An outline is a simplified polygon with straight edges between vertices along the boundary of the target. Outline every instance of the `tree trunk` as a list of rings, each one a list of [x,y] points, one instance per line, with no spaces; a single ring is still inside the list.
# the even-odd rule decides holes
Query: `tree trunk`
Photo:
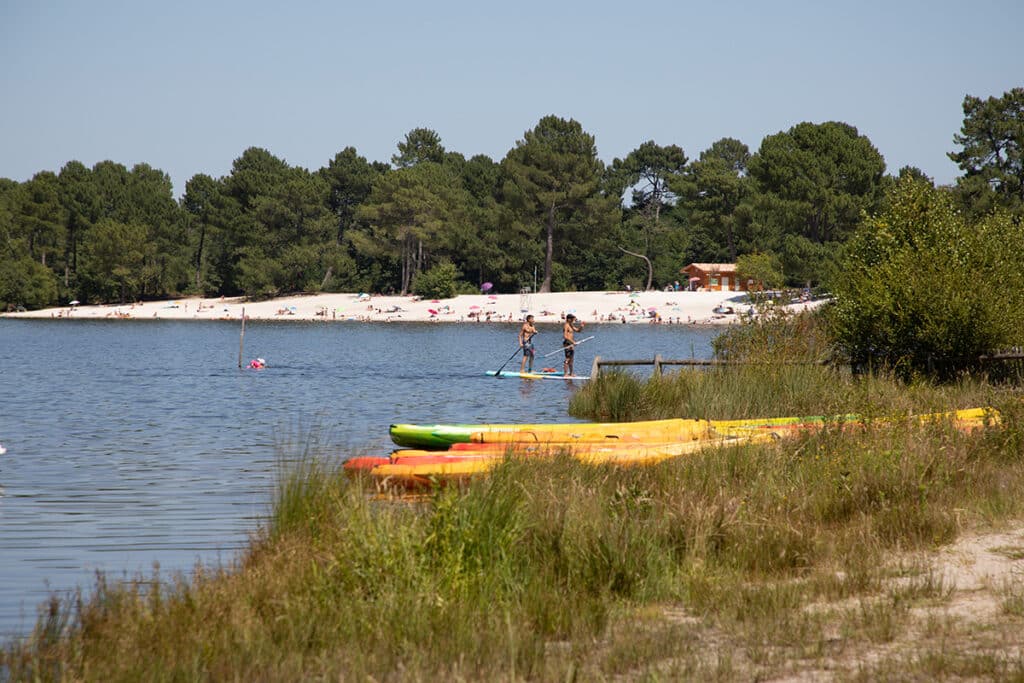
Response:
[[[548,217],[546,223],[546,248],[544,268],[544,279],[538,291],[541,293],[551,293],[552,277],[553,251],[553,237],[555,218],[555,207],[552,205],[549,210]]]
[[[196,255],[195,272],[195,286],[197,293],[200,292],[201,282],[201,275],[202,257],[204,248],[205,234],[205,225],[200,229],[199,242]]]
[[[412,258],[410,241],[407,235],[403,240],[402,245],[402,252],[401,256],[402,262],[401,285],[401,296],[405,296],[408,292],[410,277],[411,262]]]
[[[648,277],[645,291],[651,291],[653,279],[653,266],[651,260],[645,255],[629,251],[619,246],[618,248],[622,251],[628,254],[642,259],[646,262],[648,270]]]

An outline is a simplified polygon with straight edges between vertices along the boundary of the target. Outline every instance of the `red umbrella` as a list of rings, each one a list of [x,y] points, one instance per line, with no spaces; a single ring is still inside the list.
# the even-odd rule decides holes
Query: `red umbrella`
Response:
[[[438,313],[438,311],[434,309],[428,309],[428,312],[432,315],[437,315]]]
[[[473,305],[469,307],[471,311],[472,310],[479,310],[480,308],[481,307],[477,305]]]
[[[498,296],[496,295],[489,295],[488,298],[491,299],[498,299]]]

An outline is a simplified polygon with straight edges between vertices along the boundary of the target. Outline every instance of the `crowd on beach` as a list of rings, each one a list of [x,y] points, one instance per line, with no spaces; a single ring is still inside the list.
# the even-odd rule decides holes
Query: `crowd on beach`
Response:
[[[628,291],[536,293],[528,295],[512,294],[484,294],[462,295],[443,300],[411,296],[340,293],[301,295],[258,301],[227,297],[150,301],[116,305],[83,305],[76,301],[60,308],[6,313],[5,317],[68,319],[205,320],[255,320],[464,323],[517,323],[532,313],[540,323],[558,323],[571,314],[593,323],[669,325],[718,325],[739,322],[754,312],[744,292]]]

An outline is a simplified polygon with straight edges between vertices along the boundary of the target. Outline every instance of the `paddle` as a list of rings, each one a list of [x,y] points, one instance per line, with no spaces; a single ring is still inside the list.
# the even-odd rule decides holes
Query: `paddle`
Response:
[[[494,376],[500,378],[500,374],[504,367],[516,357],[522,349],[520,346],[512,355],[508,360],[507,360],[499,367]]]
[[[499,367],[494,376],[500,378],[501,374],[500,374],[504,367],[515,358],[518,353],[523,350],[524,346],[520,346],[512,355],[509,359],[508,359]],[[528,344],[537,333],[535,333],[530,335],[530,337],[526,341]]]
[[[571,345],[574,347],[577,346],[589,340],[594,338],[594,336],[590,336],[575,342]],[[561,348],[546,354],[541,357],[547,357],[558,353],[563,352],[565,347]]]

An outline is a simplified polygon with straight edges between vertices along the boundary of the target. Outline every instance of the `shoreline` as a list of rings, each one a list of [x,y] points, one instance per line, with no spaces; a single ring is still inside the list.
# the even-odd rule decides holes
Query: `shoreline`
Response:
[[[483,294],[461,295],[448,299],[423,299],[415,296],[373,295],[362,293],[336,293],[296,295],[252,302],[242,297],[201,298],[197,297],[119,304],[66,306],[14,313],[2,313],[0,317],[15,319],[91,320],[100,319],[129,320],[241,320],[243,313],[249,321],[390,322],[470,323],[489,322],[519,322],[531,313],[538,323],[560,322],[570,312],[585,323],[725,325],[736,323],[751,308],[746,293],[734,291],[650,291],[644,292],[599,291],[528,294]],[[813,306],[809,303],[788,305],[792,308]]]

